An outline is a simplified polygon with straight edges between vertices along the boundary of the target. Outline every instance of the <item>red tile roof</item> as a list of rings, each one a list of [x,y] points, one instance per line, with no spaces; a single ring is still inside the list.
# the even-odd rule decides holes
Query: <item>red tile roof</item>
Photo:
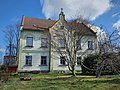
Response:
[[[76,22],[78,23],[75,22],[71,22],[73,23],[68,23],[70,29],[77,31],[75,32],[80,32],[78,34],[91,35],[96,35],[96,31],[95,33],[88,25],[87,27],[87,23],[81,22],[83,23]]]
[[[37,29],[38,31],[38,28],[41,29],[39,28],[44,29],[50,29],[48,28],[54,25],[56,21],[54,20],[48,20],[35,18],[27,17],[23,16],[22,19],[21,27],[22,25],[23,27],[23,29],[30,29],[34,30],[32,29],[36,30]]]
[[[76,31],[79,32],[82,34],[91,35],[96,35],[96,32],[95,32],[89,27],[84,23],[81,23],[80,28],[79,26],[80,29]]]
[[[49,30],[49,28],[53,26],[55,23],[56,22],[58,21],[54,20],[48,20],[35,18],[27,17],[23,16],[22,19],[21,27],[22,25],[23,27],[21,28],[31,30]],[[91,34],[89,35],[97,34],[85,24],[83,23],[79,23],[73,24],[73,25],[72,24],[68,22],[68,25],[71,25],[71,26],[75,25],[74,27],[78,27],[75,29],[80,29],[75,31],[78,32],[80,32],[82,34]]]

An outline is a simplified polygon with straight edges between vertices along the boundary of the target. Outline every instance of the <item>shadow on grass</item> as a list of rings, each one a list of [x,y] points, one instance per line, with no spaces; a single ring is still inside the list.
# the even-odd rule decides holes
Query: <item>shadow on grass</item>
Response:
[[[45,80],[49,80],[52,81],[59,80],[65,80],[63,81],[71,79],[71,77],[59,77],[57,78],[49,78]]]
[[[95,76],[95,74],[88,73],[84,73],[78,72],[76,74],[78,77],[79,75],[86,76]],[[64,75],[72,75],[72,73],[64,73]]]
[[[101,83],[105,83],[114,84],[120,84],[120,79],[114,79],[110,80],[95,80],[91,81],[87,80],[83,82],[92,83],[99,83],[97,84]]]

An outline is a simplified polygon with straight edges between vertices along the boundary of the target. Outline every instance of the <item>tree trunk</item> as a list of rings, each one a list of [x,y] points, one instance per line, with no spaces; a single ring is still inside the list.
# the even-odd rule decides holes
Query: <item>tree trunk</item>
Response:
[[[101,75],[101,73],[99,72],[96,73],[96,78],[99,78]]]
[[[76,76],[75,70],[72,71],[72,76]]]
[[[96,78],[99,78],[101,75],[102,69],[100,68],[96,70]]]
[[[72,76],[76,76],[75,70],[75,66],[73,66],[72,69]]]

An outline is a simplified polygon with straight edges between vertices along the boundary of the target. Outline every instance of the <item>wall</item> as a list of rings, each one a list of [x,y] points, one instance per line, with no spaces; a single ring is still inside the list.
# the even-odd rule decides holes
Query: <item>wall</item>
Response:
[[[81,47],[82,45],[81,51],[80,49],[77,53],[77,57],[80,57],[80,55],[83,60],[84,58],[85,57],[89,54],[98,53],[98,49],[97,38],[95,35],[83,35],[81,39]],[[55,50],[54,47],[51,49],[51,63],[52,67],[51,65],[51,71],[68,71],[69,70],[67,65],[60,65],[60,55],[61,57],[60,53]],[[56,38],[57,33],[55,36],[55,34],[57,30],[61,30],[60,27],[62,25],[64,25],[65,28],[64,29],[63,31],[66,30],[66,26],[65,26],[66,24],[65,23],[67,22],[59,20],[60,21],[56,22],[56,24],[51,28],[50,29],[51,35],[51,39],[56,42],[58,41],[57,36]],[[93,50],[88,50],[88,41],[93,41]],[[79,71],[81,71],[81,66],[80,65],[76,65],[75,69]],[[64,48],[63,51],[65,50]],[[57,32],[59,33],[61,32]],[[57,34],[59,35],[61,34]]]
[[[21,71],[42,71],[40,70],[45,71],[49,71],[49,48],[41,48],[41,38],[46,37],[43,33],[43,32],[31,30],[23,30],[21,31],[20,46],[20,51],[19,58],[20,58],[19,62],[19,66],[18,70]],[[25,63],[25,56],[27,55],[32,55],[32,66],[26,66]],[[27,47],[26,44],[26,37],[29,37],[27,36],[32,36],[33,38],[33,47]],[[39,65],[41,64],[41,56],[47,56],[47,66],[43,66]]]

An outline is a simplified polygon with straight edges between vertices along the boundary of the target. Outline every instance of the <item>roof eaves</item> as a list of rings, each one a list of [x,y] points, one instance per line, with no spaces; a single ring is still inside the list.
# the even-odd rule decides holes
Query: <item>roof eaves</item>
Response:
[[[96,34],[96,32],[94,32],[91,28],[86,25],[87,24],[82,23],[85,27],[89,29],[93,34]]]
[[[21,26],[25,25],[24,24],[25,18],[24,14],[22,17]]]

